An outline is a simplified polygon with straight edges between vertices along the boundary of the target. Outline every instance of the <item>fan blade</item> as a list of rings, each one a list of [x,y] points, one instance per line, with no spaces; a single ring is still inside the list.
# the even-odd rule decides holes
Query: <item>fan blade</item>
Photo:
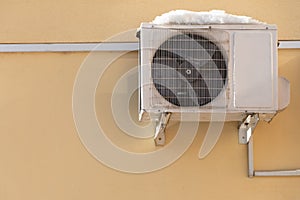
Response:
[[[211,101],[211,95],[209,93],[209,89],[208,91],[207,86],[203,79],[200,76],[200,78],[195,80],[191,83],[193,90],[193,94],[189,94],[192,96],[194,96],[196,95],[197,100],[197,104],[194,105],[199,106],[201,106],[206,104]]]

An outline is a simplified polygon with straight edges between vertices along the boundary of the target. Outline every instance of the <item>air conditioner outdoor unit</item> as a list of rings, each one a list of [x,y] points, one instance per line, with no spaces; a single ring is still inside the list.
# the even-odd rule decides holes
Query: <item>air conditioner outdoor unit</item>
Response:
[[[244,122],[244,127],[240,125],[240,131],[247,130],[248,123],[255,125],[259,118],[269,122],[278,111],[286,107],[289,102],[289,83],[286,79],[278,77],[277,54],[277,29],[275,25],[259,24],[217,24],[195,25],[157,25],[149,23],[142,23],[139,32],[140,45],[139,56],[139,120],[155,120],[159,122],[156,135],[163,131],[170,116],[174,120],[194,120],[205,121],[237,121]],[[211,117],[213,113],[224,117]],[[183,113],[186,117],[182,118]]]

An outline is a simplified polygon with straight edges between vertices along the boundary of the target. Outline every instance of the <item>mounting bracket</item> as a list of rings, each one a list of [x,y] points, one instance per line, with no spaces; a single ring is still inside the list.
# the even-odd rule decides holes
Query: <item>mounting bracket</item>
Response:
[[[171,113],[165,112],[163,113],[162,113],[158,122],[157,123],[154,138],[155,143],[157,146],[161,146],[165,144],[165,129],[169,120]]]
[[[249,114],[239,126],[239,130],[238,135],[239,133],[239,144],[247,144],[249,141],[253,133],[253,132],[257,125],[259,121],[259,115],[257,114]]]

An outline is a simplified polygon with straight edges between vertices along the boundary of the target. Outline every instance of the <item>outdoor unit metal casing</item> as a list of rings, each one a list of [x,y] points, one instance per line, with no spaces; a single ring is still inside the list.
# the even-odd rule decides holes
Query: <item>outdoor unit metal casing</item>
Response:
[[[159,25],[144,23],[140,27],[139,74],[139,116],[140,120],[157,120],[160,113],[167,112],[171,112],[173,119],[179,119],[177,114],[184,113],[190,115],[200,114],[200,121],[209,121],[211,113],[226,113],[225,121],[241,121],[249,113],[259,113],[267,119],[272,117],[279,110],[278,85],[277,46],[277,29],[275,25],[259,24],[220,24],[198,25]],[[210,44],[214,44],[213,48],[217,48],[222,54],[222,59],[226,64],[226,76],[222,89],[212,98],[210,102],[198,106],[186,104],[185,106],[175,105],[162,96],[154,82],[155,71],[153,71],[154,61],[158,55],[157,51],[171,38],[175,38],[179,35],[188,35],[187,37],[205,38]],[[204,59],[198,61],[199,69],[208,62],[209,54],[204,54]],[[185,52],[192,51],[185,47],[183,42],[179,44],[171,50],[185,48]],[[196,52],[199,47],[197,43],[196,46],[191,46]],[[189,63],[190,56],[186,56]],[[171,81],[177,81],[173,77]],[[213,73],[211,70],[206,73]],[[168,47],[172,46],[171,42]],[[199,51],[198,54],[203,53]],[[181,55],[180,58],[185,57]]]

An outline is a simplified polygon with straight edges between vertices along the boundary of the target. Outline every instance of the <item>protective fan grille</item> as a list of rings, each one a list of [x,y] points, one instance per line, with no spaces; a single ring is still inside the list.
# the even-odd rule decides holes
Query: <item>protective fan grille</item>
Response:
[[[171,37],[159,46],[153,57],[151,71],[154,85],[158,92],[169,102],[177,106],[181,106],[185,107],[190,106],[201,106],[207,104],[217,97],[224,87],[227,77],[227,67],[226,60],[222,53],[221,49],[212,41],[200,35],[193,33],[183,33]]]

